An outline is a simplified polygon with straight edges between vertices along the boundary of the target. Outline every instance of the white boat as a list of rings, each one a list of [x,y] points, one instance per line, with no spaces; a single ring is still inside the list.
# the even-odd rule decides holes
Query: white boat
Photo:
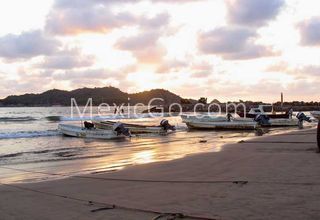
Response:
[[[81,128],[83,127],[67,124],[60,124],[59,123],[58,128],[61,132],[63,134],[67,136],[77,137],[86,138],[105,139],[111,139],[124,138],[126,137],[122,134],[118,135],[116,134],[118,133],[112,130],[106,130],[91,128],[93,129]]]
[[[279,127],[294,126],[298,126],[299,124],[299,120],[297,119],[270,119],[269,121],[270,125],[264,125],[262,126]]]
[[[258,123],[254,121],[219,121],[213,122],[207,121],[209,122],[199,121],[195,121],[197,120],[191,121],[191,120],[185,123],[190,129],[220,129],[239,130],[253,130],[259,127]]]
[[[197,115],[193,115],[183,114],[185,115],[181,115],[182,122],[186,123],[190,121],[197,121],[214,122],[223,122],[227,120],[228,119],[224,116],[218,115],[219,116],[211,115],[203,115],[201,114]]]
[[[313,117],[319,120],[320,120],[320,111],[312,111],[311,114]]]
[[[125,127],[129,129],[132,134],[152,133],[156,133],[161,134],[167,133],[168,130],[175,130],[174,126],[172,126],[169,124],[168,123],[169,128],[167,129],[166,130],[165,126],[158,125],[160,126],[155,126],[143,125],[127,123],[122,123]],[[93,123],[95,127],[101,129],[105,129],[109,130],[113,128],[114,124],[118,122],[110,121],[94,121],[91,123]],[[167,120],[162,120],[165,121]]]
[[[228,116],[218,115],[203,115],[201,114],[197,115],[193,115],[183,114],[185,115],[181,115],[182,121],[182,122],[186,123],[191,121],[191,122],[195,121],[210,122],[224,122],[228,121]],[[230,116],[230,120],[237,122],[243,122],[241,121],[248,122],[253,121],[253,119],[251,118],[245,118],[241,117],[237,114],[231,114],[230,112],[231,118]]]
[[[219,116],[201,115],[195,116],[197,115],[181,115],[182,121],[187,124],[191,125],[195,123],[199,124],[200,122],[203,123],[211,123],[211,125],[219,125],[219,128],[224,126],[229,129],[231,126],[234,130],[234,127],[239,127],[239,129],[242,129],[243,125],[245,128],[248,124],[250,125],[251,124],[258,123],[251,118],[247,118],[235,117],[230,119],[232,120],[228,120],[227,117]],[[282,127],[289,126],[297,126],[299,125],[299,121],[298,119],[278,118],[273,118],[269,119],[267,124],[261,124],[262,127],[277,127],[284,126]]]
[[[289,111],[284,113],[275,112],[273,108],[273,105],[260,105],[256,108],[251,108],[250,111],[245,114],[243,113],[245,112],[238,112],[238,114],[240,117],[249,118],[254,118],[258,115],[265,115],[269,117],[271,119],[290,119],[292,116],[292,110]]]

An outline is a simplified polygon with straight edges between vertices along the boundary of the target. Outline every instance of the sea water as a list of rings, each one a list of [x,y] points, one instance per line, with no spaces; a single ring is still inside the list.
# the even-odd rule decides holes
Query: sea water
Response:
[[[163,118],[168,119],[171,124],[177,126],[177,131],[166,135],[158,135],[152,134],[129,138],[122,140],[104,140],[73,138],[61,135],[57,128],[59,123],[69,123],[81,126],[82,121],[91,117],[88,113],[82,118],[75,114],[71,117],[71,107],[16,107],[18,108],[0,108],[0,180],[4,183],[32,182],[48,180],[83,174],[115,171],[132,165],[177,159],[198,153],[223,151],[223,145],[265,134],[272,134],[289,130],[288,128],[266,129],[262,132],[248,131],[189,131],[179,116],[174,116],[155,114],[151,117],[147,114],[142,114],[143,108],[139,109],[135,115],[127,113],[133,109],[125,108],[125,116],[115,115],[112,108],[99,117],[103,119],[110,119],[142,124],[158,125]],[[97,108],[94,108],[93,117],[98,117]],[[298,128],[289,128],[293,130]]]

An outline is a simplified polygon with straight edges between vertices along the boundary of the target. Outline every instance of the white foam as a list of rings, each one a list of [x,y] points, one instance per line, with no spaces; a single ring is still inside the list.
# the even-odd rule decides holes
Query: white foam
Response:
[[[26,131],[12,132],[0,133],[0,139],[7,139],[24,138],[43,137],[48,136],[55,136],[60,134],[58,130],[47,130],[43,131]]]

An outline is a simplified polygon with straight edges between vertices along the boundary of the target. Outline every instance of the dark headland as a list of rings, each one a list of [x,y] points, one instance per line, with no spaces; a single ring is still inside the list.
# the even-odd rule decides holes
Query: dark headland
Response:
[[[148,104],[151,99],[155,98],[159,98],[163,100],[156,100],[152,102],[152,105],[163,105],[166,112],[170,104],[177,103],[181,104],[183,111],[188,111],[193,110],[194,105],[198,103],[203,103],[205,106],[196,110],[201,111],[208,111],[209,104],[214,103],[221,104],[223,111],[226,103],[219,102],[216,98],[211,101],[204,97],[197,99],[184,98],[165,89],[154,89],[137,93],[130,93],[124,92],[117,88],[109,86],[110,87],[81,88],[69,91],[56,89],[49,90],[42,93],[34,94],[36,93],[29,93],[21,95],[11,95],[3,99],[0,99],[0,107],[39,107],[62,106],[70,106],[71,102],[71,98],[74,98],[79,106],[85,106],[89,98],[92,98],[92,103],[95,107],[102,103],[106,103],[110,105],[116,104],[119,105],[123,104],[126,105],[128,104],[133,105],[139,103]],[[274,109],[277,111],[285,111],[291,108],[295,111],[311,111],[320,109],[320,102],[315,102],[294,101],[290,102],[279,102],[273,103]],[[244,103],[248,109],[263,104],[268,104],[261,101],[244,101],[240,100],[230,102],[237,104]],[[178,110],[174,107],[170,110],[176,111]]]

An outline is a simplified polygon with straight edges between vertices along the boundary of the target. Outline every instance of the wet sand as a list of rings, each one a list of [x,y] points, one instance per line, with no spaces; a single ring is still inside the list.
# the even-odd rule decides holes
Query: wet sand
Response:
[[[1,185],[0,190],[0,219],[137,219],[152,219],[162,212],[176,213],[213,219],[320,219],[320,208],[319,204],[320,192],[320,154],[317,154],[316,129],[309,129],[284,134],[262,137],[227,146],[220,152],[199,154],[172,161],[162,162],[133,166],[117,172],[97,174],[39,183],[11,185]],[[104,209],[113,204],[117,206],[113,209]]]

